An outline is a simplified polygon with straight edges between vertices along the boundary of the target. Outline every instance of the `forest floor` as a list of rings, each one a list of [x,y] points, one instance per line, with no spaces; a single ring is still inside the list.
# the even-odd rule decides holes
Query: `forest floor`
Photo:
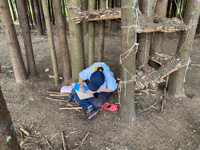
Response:
[[[38,76],[36,77],[31,77],[23,84],[16,84],[13,74],[10,70],[12,69],[4,33],[0,29],[0,61],[3,73],[0,73],[0,84],[9,110],[11,114],[13,123],[17,134],[18,140],[22,145],[25,150],[42,150],[53,149],[47,143],[47,139],[55,150],[63,150],[61,133],[64,132],[67,149],[94,150],[200,150],[200,77],[199,79],[200,71],[200,38],[195,38],[191,55],[192,62],[189,67],[186,79],[185,90],[187,97],[176,99],[168,99],[163,112],[160,111],[163,92],[162,90],[157,91],[156,96],[146,95],[136,96],[137,119],[132,122],[125,122],[120,120],[119,112],[113,112],[101,110],[97,117],[94,121],[87,120],[83,112],[75,110],[59,110],[60,107],[66,107],[66,102],[59,102],[47,100],[47,90],[59,90],[63,84],[58,87],[54,87],[54,80],[48,76],[53,74],[47,36],[41,36],[37,34],[36,30],[32,30],[32,39]],[[120,72],[119,57],[121,46],[120,32],[105,37],[105,61],[114,73],[116,78],[120,78]],[[164,53],[169,54],[175,52],[178,42],[178,35],[174,34],[165,35],[163,50],[164,48]],[[17,27],[18,38],[24,58],[25,56],[23,41],[19,28]],[[30,136],[25,136],[21,137],[19,130],[21,126],[30,132]],[[118,95],[116,91],[108,101],[113,103],[118,101]],[[58,58],[60,58],[59,52],[57,35],[55,33],[55,42]],[[144,110],[156,102],[158,103],[152,109]],[[61,74],[61,69],[60,60],[58,60],[60,72]],[[87,133],[89,134],[84,141],[82,141]],[[41,124],[37,132],[35,133],[36,128]],[[87,44],[84,45],[87,49]],[[87,42],[87,35],[85,39]]]

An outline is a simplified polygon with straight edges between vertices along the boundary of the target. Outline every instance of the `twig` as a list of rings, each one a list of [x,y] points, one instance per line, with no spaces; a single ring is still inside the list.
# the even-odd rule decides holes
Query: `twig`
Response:
[[[48,140],[47,138],[46,141],[50,148],[51,147],[53,150],[54,148],[53,147]]]
[[[40,122],[35,131],[36,134],[41,126],[41,123]]]
[[[67,104],[67,101],[59,99],[49,98],[51,97],[46,97],[46,99],[59,102],[66,102]]]
[[[81,143],[81,146],[85,140],[90,133],[88,132],[82,140]]]
[[[30,136],[30,133],[23,128],[21,126],[20,131],[22,131],[25,135]]]
[[[54,137],[58,135],[58,132],[52,136],[49,141],[51,141]]]
[[[61,95],[61,97],[65,96],[69,96],[71,94],[69,93],[70,94],[66,93],[64,94],[60,95],[62,94],[58,95],[60,94],[50,94],[50,96],[56,96],[60,97]]]
[[[61,110],[66,110],[64,109],[69,110],[78,110],[83,108],[81,107],[67,107],[65,108],[58,108]]]
[[[146,111],[151,108],[159,102],[155,102],[155,103],[144,110],[142,111]]]
[[[64,133],[62,131],[62,138],[63,146],[64,150],[66,150],[66,145],[64,137]]]

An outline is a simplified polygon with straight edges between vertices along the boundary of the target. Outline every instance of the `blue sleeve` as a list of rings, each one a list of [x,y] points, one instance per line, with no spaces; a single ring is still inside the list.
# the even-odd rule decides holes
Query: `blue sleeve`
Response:
[[[93,71],[90,66],[89,68],[82,70],[79,74],[80,77],[84,80],[90,79],[90,77]]]
[[[117,84],[112,72],[108,72],[110,73],[105,74],[106,78],[106,87],[111,90],[116,90],[118,85],[119,84]]]

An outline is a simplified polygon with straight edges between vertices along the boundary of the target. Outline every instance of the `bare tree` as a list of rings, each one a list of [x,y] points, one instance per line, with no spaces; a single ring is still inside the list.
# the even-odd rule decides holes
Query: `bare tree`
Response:
[[[188,0],[187,3],[185,11],[184,20],[185,23],[190,26],[190,29],[187,31],[182,31],[180,37],[176,53],[179,57],[185,60],[188,60],[188,66],[184,67],[170,75],[169,86],[169,92],[171,96],[176,97],[180,97],[185,96],[184,90],[184,86],[187,70],[189,66],[190,58],[190,51],[191,51],[197,25],[200,12],[200,1],[198,0]]]
[[[69,27],[70,43],[70,48],[69,48],[71,52],[71,57],[72,75],[72,81],[74,82],[78,81],[79,73],[81,71],[84,69],[84,52],[83,39],[83,35],[82,28],[81,24],[76,24],[74,19],[72,19],[76,16],[81,5],[81,0],[79,0],[73,1],[69,0],[67,1],[68,11],[68,23]]]
[[[95,59],[95,22],[90,22],[92,21],[88,22],[88,66],[92,65],[94,63]],[[95,10],[96,4],[96,0],[89,0],[88,3],[88,10]]]
[[[65,25],[65,21],[63,17],[62,11],[61,4],[59,0],[53,0],[53,4],[54,10],[55,18],[58,34],[59,43],[61,58],[62,66],[62,70],[65,83],[68,83],[71,78],[71,68],[69,52],[67,40],[66,30]]]
[[[11,63],[14,71],[14,75],[17,83],[21,83],[26,80],[28,76],[27,75],[21,52],[19,44],[17,37],[17,35],[14,26],[9,9],[8,5],[8,1],[6,0],[1,0],[0,3],[0,19],[2,23],[2,27],[4,31],[6,36],[6,40],[9,51],[10,56],[11,60]]]
[[[24,42],[25,49],[27,61],[28,74],[33,75],[31,76],[35,76],[37,73],[36,74],[36,69],[33,50],[32,44],[30,31],[27,12],[26,9],[26,0],[18,0],[16,1],[19,9],[18,13],[19,15],[20,26],[22,31],[22,34]]]
[[[56,86],[60,83],[59,82],[58,67],[56,55],[54,42],[53,38],[53,34],[51,28],[50,16],[47,2],[46,0],[42,0],[42,4],[44,15],[46,26],[47,30],[48,40],[50,45],[50,49],[52,62],[54,75],[55,84]]]
[[[104,44],[105,30],[105,21],[101,21],[99,24],[99,32],[98,47],[97,52],[98,52],[97,56],[97,60],[100,62],[103,61],[104,53]],[[106,9],[106,0],[101,0],[100,3],[100,9]]]
[[[137,0],[122,0],[121,4],[123,8],[121,13],[122,17],[121,18],[121,26],[123,27],[127,27],[127,28],[122,28],[122,51],[121,49],[122,56],[124,56],[123,54],[130,50],[130,53],[124,59],[120,57],[122,65],[121,72],[121,79],[127,84],[123,85],[126,86],[126,90],[123,90],[121,94],[121,99],[120,116],[122,120],[127,121],[131,121],[135,120],[136,116],[135,109],[134,87],[134,82],[127,83],[125,82],[131,81],[133,80],[132,76],[133,77],[135,73],[135,53],[136,49],[132,47],[136,41],[135,36],[135,31],[132,27],[129,31],[129,35],[128,33],[128,27],[132,25],[136,25],[136,9],[132,9],[132,7],[126,7],[129,6],[135,6],[135,8],[137,4]],[[127,33],[128,35],[128,42],[127,39]]]

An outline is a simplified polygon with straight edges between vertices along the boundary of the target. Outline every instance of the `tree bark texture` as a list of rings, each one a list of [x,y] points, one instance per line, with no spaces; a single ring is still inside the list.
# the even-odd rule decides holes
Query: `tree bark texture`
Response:
[[[97,57],[97,61],[99,62],[103,62],[104,52],[104,44],[105,30],[105,21],[100,21],[99,24],[99,33],[98,42]],[[106,0],[101,0],[100,5],[100,9],[106,9]]]
[[[150,45],[151,45],[152,33],[141,33],[139,36],[139,43],[140,43],[139,47],[139,51],[137,53],[137,62],[139,67],[144,66],[142,65],[147,65],[149,59]],[[142,3],[142,13],[148,17],[149,17],[150,21],[152,21],[153,23],[154,9],[155,0],[143,0]]]
[[[13,20],[16,21],[17,18],[16,15],[13,5],[13,1],[11,0],[9,0],[10,5],[12,12],[13,16]]]
[[[42,7],[42,3],[40,2],[43,0],[38,0],[39,8],[41,20],[42,28],[44,34],[45,32],[45,22],[44,15]]]
[[[4,99],[2,91],[0,86],[0,149],[3,150],[20,150],[20,147],[17,140],[16,134],[14,128],[12,124],[12,122],[9,110],[7,108],[5,99]]]
[[[34,0],[30,0],[31,4],[31,7],[33,15],[33,19],[36,25],[37,25],[36,17],[35,12],[33,1]]]
[[[36,72],[36,68],[34,56],[32,44],[30,31],[27,12],[26,9],[26,0],[16,0],[16,1],[18,5],[19,11],[18,10],[20,25],[22,32],[22,34],[24,42],[25,52],[26,52],[27,66],[28,74],[33,75],[31,76],[35,76],[37,74]]]
[[[156,32],[154,33],[153,42],[151,47],[151,51],[152,50],[156,52],[161,53],[162,51],[163,43],[164,33],[160,32]],[[159,15],[159,16],[166,17],[167,12],[167,8],[168,0],[158,0],[157,3],[155,10],[155,13]]]
[[[5,33],[6,37],[6,39],[9,51],[11,62],[13,69],[15,78],[17,83],[21,83],[26,80],[28,76],[27,75],[21,52],[19,44],[17,37],[17,36],[11,16],[8,5],[8,1],[6,0],[1,0],[0,3],[0,19],[2,23],[2,27]]]
[[[199,18],[198,25],[196,30],[196,34],[200,34],[200,16]]]
[[[81,11],[86,11],[88,6],[88,0],[81,0]],[[86,35],[88,31],[87,24],[87,22],[85,21],[82,22],[83,31],[83,35]]]
[[[26,4],[25,7],[28,17],[28,22],[31,29],[31,26],[32,24],[32,29],[34,29],[33,21],[31,13],[30,5],[28,0],[26,0],[25,3]],[[30,24],[31,24],[31,25],[30,25]]]
[[[48,5],[46,0],[42,0],[42,4],[44,15],[46,26],[47,30],[48,40],[50,45],[50,49],[52,62],[54,75],[55,85],[57,86],[59,83],[59,78],[58,67],[56,55],[54,42],[53,38],[53,34],[51,28],[50,16],[48,8]]]
[[[95,61],[95,22],[88,22],[88,66],[92,65]],[[89,0],[88,3],[88,10],[91,11],[91,10],[95,10],[96,2],[96,0]]]
[[[40,15],[42,15],[40,13],[38,0],[33,0],[34,4],[35,12],[37,21],[38,31],[40,35],[43,35],[44,34],[42,26],[41,19]]]
[[[190,25],[190,29],[187,31],[182,31],[180,37],[176,53],[180,58],[190,61],[190,51],[191,51],[197,25],[200,12],[200,1],[198,0],[188,0],[187,3],[185,12],[184,21],[187,25]],[[175,72],[171,75],[170,74],[169,87],[169,92],[171,96],[176,97],[180,97],[185,96],[184,91],[184,86],[188,65],[187,67],[183,67],[183,68]]]
[[[123,54],[129,50],[134,44],[136,39],[135,38],[135,33],[136,35],[134,28],[130,28],[129,33],[129,35],[128,32],[128,27],[136,24],[136,10],[131,8],[133,6],[137,7],[137,0],[122,0],[121,2],[122,10],[121,15],[122,15],[121,19],[122,31],[122,47],[121,54]],[[123,86],[123,89],[121,95],[121,101],[120,114],[121,120],[128,121],[134,121],[136,118],[135,106],[134,89],[134,81]],[[134,77],[135,71],[135,51],[136,51],[135,47],[134,47],[128,56],[123,60],[122,61],[121,76],[121,80],[126,81],[131,80],[132,78],[132,74]],[[131,75],[130,76],[127,72],[128,71]],[[128,41],[127,40],[127,33],[128,35]],[[129,6],[131,7],[126,7]]]
[[[59,0],[53,0],[54,10],[56,25],[58,33],[58,35],[60,51],[62,66],[62,70],[65,84],[66,83],[68,83],[71,78],[71,68],[69,52],[67,40],[67,37],[65,28],[65,24],[63,18],[62,10],[61,8],[61,4]]]
[[[81,0],[75,0],[77,1],[72,0],[68,0],[67,2],[68,6],[68,23],[69,27],[70,43],[71,60],[72,72],[72,82],[77,82],[79,77],[79,72],[83,70],[84,68],[84,54],[83,37],[82,28],[81,24],[76,24],[74,19],[72,19],[76,16],[81,5]]]

